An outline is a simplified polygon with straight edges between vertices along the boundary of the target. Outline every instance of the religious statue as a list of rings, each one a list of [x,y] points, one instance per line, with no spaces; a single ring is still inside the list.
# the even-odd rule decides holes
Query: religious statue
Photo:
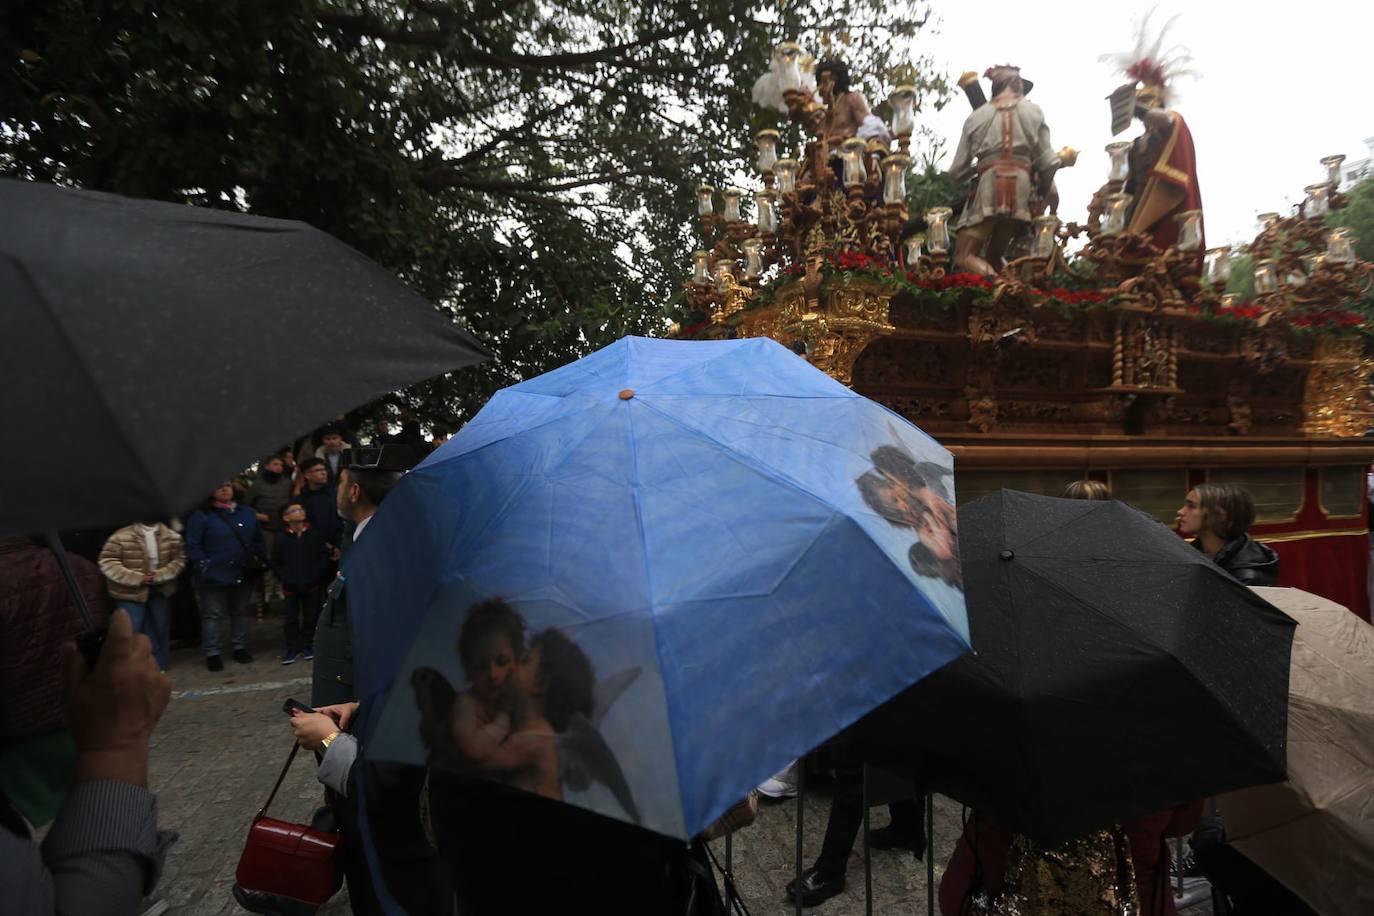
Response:
[[[866,140],[876,139],[886,142],[891,142],[891,135],[885,123],[871,112],[862,93],[852,88],[849,68],[842,60],[826,58],[815,67],[816,90],[826,107],[824,136],[834,145],[853,136]]]
[[[1163,250],[1175,244],[1180,236],[1177,216],[1185,211],[1202,209],[1193,141],[1186,123],[1179,113],[1170,109],[1173,99],[1172,82],[1193,72],[1186,67],[1192,59],[1180,47],[1164,51],[1164,39],[1172,20],[1151,40],[1148,36],[1149,15],[1140,23],[1136,46],[1131,52],[1108,56],[1131,81],[1112,92],[1112,134],[1120,134],[1135,119],[1140,119],[1145,131],[1132,142],[1129,154],[1129,175],[1123,188],[1103,187],[1098,198],[1120,189],[1131,195],[1127,232],[1148,235],[1155,246]],[[1205,238],[1197,250],[1205,250]]]
[[[956,270],[984,275],[995,275],[1010,242],[1047,206],[1056,171],[1064,164],[1052,145],[1049,128],[1040,107],[1024,98],[1033,84],[1013,65],[991,67],[984,75],[991,80],[992,98],[966,118],[949,175],[960,186],[977,177],[970,198],[956,226],[958,237],[954,263]]]

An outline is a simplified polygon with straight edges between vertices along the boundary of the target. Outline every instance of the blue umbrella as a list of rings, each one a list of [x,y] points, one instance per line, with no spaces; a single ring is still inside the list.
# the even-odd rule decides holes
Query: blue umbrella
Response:
[[[907,421],[839,384],[770,339],[695,342],[626,338],[570,365],[501,391],[461,432],[398,483],[345,561],[355,622],[360,694],[382,712],[369,718],[368,757],[473,772],[681,838],[695,835],[765,777],[967,649],[968,631],[954,526],[951,455]]]

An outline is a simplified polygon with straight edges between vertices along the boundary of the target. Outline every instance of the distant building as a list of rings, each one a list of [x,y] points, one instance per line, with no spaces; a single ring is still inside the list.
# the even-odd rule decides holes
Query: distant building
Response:
[[[1374,137],[1364,139],[1368,154],[1365,158],[1343,162],[1344,176],[1340,190],[1344,192],[1349,190],[1358,183],[1369,178],[1374,178]]]

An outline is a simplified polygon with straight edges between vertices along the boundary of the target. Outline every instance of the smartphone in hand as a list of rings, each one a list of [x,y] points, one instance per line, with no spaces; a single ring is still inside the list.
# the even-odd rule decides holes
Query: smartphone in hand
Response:
[[[284,713],[289,716],[293,715],[295,710],[308,714],[316,712],[315,709],[292,698],[287,698],[284,702],[282,708]]]

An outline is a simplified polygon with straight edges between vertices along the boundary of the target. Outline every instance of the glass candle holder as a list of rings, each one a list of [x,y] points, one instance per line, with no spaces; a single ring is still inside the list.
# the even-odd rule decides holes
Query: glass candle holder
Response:
[[[1109,157],[1109,169],[1108,182],[1125,182],[1129,175],[1129,153],[1131,146],[1130,141],[1116,141],[1106,145],[1105,150]]]
[[[714,264],[713,268],[716,292],[723,294],[728,292],[734,281],[734,266],[733,261],[726,259],[719,259]]]
[[[1175,248],[1184,251],[1194,251],[1201,247],[1202,241],[1202,210],[1195,209],[1182,212],[1176,216],[1179,226],[1179,233]]]
[[[1056,234],[1060,224],[1058,217],[1052,214],[1046,214],[1034,219],[1034,235],[1031,250],[1031,257],[1042,259],[1049,259],[1056,251],[1057,239]]]
[[[1301,258],[1306,276],[1310,278],[1316,275],[1322,268],[1325,262],[1326,257],[1324,253],[1314,252],[1315,253],[1304,254]]]
[[[915,130],[915,104],[917,96],[915,87],[911,85],[898,85],[889,96],[888,100],[892,110],[891,130],[893,135],[899,137],[905,136],[909,137]]]
[[[1204,264],[1206,282],[1216,285],[1223,285],[1229,281],[1231,270],[1231,249],[1227,247],[1213,248],[1207,252]]]
[[[710,215],[714,212],[713,201],[714,187],[702,184],[697,188],[696,193],[697,211],[698,215]]]
[[[927,210],[924,215],[927,224],[926,237],[926,248],[931,253],[942,253],[948,251],[950,242],[948,220],[953,211],[948,207],[935,207]]]
[[[795,42],[783,42],[776,46],[774,53],[774,58],[778,65],[778,75],[779,85],[783,92],[801,90],[803,77],[801,63],[806,54],[805,49],[799,44]]]
[[[775,234],[778,228],[776,202],[778,194],[771,190],[765,190],[754,193],[756,208],[756,226],[760,234]]]
[[[1105,203],[1104,217],[1101,232],[1106,235],[1116,235],[1125,231],[1127,224],[1127,215],[1133,199],[1132,195],[1122,192],[1117,192],[1107,196]]]
[[[866,171],[864,165],[864,156],[867,144],[864,140],[854,137],[845,140],[840,146],[840,153],[843,166],[843,183],[848,187],[863,184],[866,178]]]
[[[694,265],[692,283],[704,285],[712,283],[710,257],[710,252],[703,250],[694,251],[693,258]]]
[[[1327,237],[1327,243],[1326,260],[1332,263],[1343,265],[1352,264],[1356,260],[1355,251],[1356,238],[1348,228],[1341,227],[1330,230]]]
[[[778,130],[766,129],[758,132],[755,137],[757,152],[757,166],[760,173],[770,173],[778,160],[777,147],[780,137]]]
[[[925,235],[922,233],[916,233],[907,237],[903,241],[903,246],[904,262],[909,268],[917,264],[921,253],[921,249],[925,241]]]
[[[753,280],[759,279],[763,271],[762,256],[762,241],[756,238],[752,238],[744,241],[741,246],[744,257],[744,273],[746,278]]]
[[[1258,214],[1257,219],[1258,232],[1262,234],[1267,231],[1279,222],[1281,218],[1279,213],[1275,212],[1267,212]]]
[[[1239,304],[1239,300],[1237,294],[1224,294],[1221,298],[1221,308],[1226,309],[1233,309]]]
[[[1328,183],[1312,184],[1304,188],[1306,195],[1303,207],[1303,213],[1307,218],[1324,216],[1329,210],[1329,198],[1331,187]]]
[[[1320,161],[1327,173],[1327,183],[1334,189],[1339,189],[1342,182],[1342,165],[1346,157],[1342,153],[1323,157]]]
[[[887,156],[882,162],[883,182],[883,203],[888,204],[900,204],[905,202],[907,196],[906,177],[907,171],[911,164],[911,157],[899,153]]]
[[[1255,262],[1254,269],[1254,285],[1256,293],[1262,294],[1271,293],[1277,290],[1279,286],[1275,261],[1271,259],[1262,259]]]
[[[727,222],[737,222],[742,221],[740,202],[743,192],[733,188],[722,192],[722,198],[724,202],[723,218]]]
[[[795,193],[796,189],[795,183],[798,170],[798,164],[796,160],[789,158],[779,158],[773,166],[773,172],[779,194],[786,194]]]

